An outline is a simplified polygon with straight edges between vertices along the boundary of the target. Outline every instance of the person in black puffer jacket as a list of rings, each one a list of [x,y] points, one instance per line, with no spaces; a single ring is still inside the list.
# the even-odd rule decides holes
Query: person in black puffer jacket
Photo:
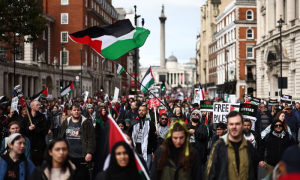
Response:
[[[279,120],[279,119],[275,119],[277,120],[274,120],[271,126],[271,132],[265,136],[263,140],[261,142],[259,149],[259,165],[262,167],[267,167],[265,168],[266,174],[267,174],[271,173],[276,165],[280,160],[283,153],[288,147],[294,144],[295,144],[295,142],[291,135],[290,135],[284,130],[282,121]]]

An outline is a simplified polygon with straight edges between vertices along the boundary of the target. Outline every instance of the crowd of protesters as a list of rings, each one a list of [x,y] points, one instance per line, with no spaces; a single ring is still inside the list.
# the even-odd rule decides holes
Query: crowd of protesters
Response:
[[[255,123],[243,117],[239,112],[233,111],[227,115],[227,124],[222,123],[214,124],[212,119],[214,113],[202,111],[198,103],[169,99],[164,101],[166,106],[162,109],[156,110],[149,108],[149,99],[140,97],[120,99],[116,102],[89,97],[85,102],[81,99],[73,99],[71,103],[52,100],[31,101],[28,105],[28,113],[26,107],[19,107],[17,111],[10,111],[10,104],[0,105],[0,138],[1,142],[0,180],[29,179],[35,180],[44,179],[54,180],[97,179],[144,179],[148,177],[154,180],[193,179],[226,180],[253,180],[258,179],[258,172],[259,166],[265,169],[266,179],[300,179],[300,149],[297,145],[300,140],[300,104],[268,106],[264,103],[259,104]],[[104,128],[109,120],[109,113],[124,134],[129,143],[119,142],[113,145],[108,168],[101,172],[92,173],[95,157],[97,150],[102,147],[101,138],[103,134]],[[141,175],[135,162],[135,153],[143,165],[146,174]]]

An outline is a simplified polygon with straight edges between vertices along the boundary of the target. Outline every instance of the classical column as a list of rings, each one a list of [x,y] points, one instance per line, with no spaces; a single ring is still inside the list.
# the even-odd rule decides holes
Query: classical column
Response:
[[[33,96],[34,94],[34,77],[31,76],[29,82],[30,80],[30,91],[29,94],[30,92],[29,96]],[[57,95],[57,97],[58,97],[58,96]]]
[[[24,82],[23,87],[22,87],[25,98],[27,95],[29,98],[28,89],[28,76],[24,76]]]
[[[175,82],[175,77],[173,72],[172,74],[172,83],[174,86]]]
[[[165,17],[164,12],[164,4],[162,7],[161,16],[159,17],[161,26],[160,44],[160,67],[163,68],[164,68],[166,63],[165,62],[165,22],[167,18]]]
[[[291,23],[289,22],[295,19],[295,13],[296,7],[295,9],[296,4],[295,1],[297,0],[287,0],[287,19],[286,23]]]
[[[266,21],[267,25],[266,23],[267,27],[267,33],[271,30],[275,29],[275,11],[274,13],[275,9],[273,8],[274,6],[274,1],[266,1],[266,14],[267,20],[266,18],[267,22]]]
[[[0,85],[0,93],[1,95],[5,95],[4,92],[4,87],[8,85],[4,83],[1,84],[3,85]],[[0,80],[3,82],[4,80],[4,71],[1,71],[0,74]]]
[[[283,0],[276,0],[276,15],[275,20],[277,21],[278,19],[279,21],[281,14],[283,19],[284,14],[284,7]]]
[[[8,95],[9,93],[9,78],[8,73],[5,73],[4,76],[4,83],[2,84],[6,85],[4,87],[4,95]]]
[[[185,72],[183,72],[183,85],[185,85]]]
[[[20,85],[22,89],[22,90],[24,94],[24,88],[22,82],[22,75],[19,75],[18,78],[18,85]]]

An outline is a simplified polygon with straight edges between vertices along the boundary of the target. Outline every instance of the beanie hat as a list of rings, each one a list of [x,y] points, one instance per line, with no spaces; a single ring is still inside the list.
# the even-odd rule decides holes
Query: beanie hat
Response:
[[[87,107],[87,109],[94,109],[93,105],[92,104],[88,104]]]
[[[286,149],[282,156],[282,161],[285,163],[286,167],[288,173],[300,173],[300,147],[296,146],[298,145],[293,145]]]
[[[191,112],[190,121],[192,121],[192,115],[195,111],[196,112],[201,116],[199,117],[201,122],[202,117],[202,114],[200,110],[194,109],[196,110],[194,110]]]
[[[125,122],[129,122],[130,124],[131,120],[132,119],[125,119]]]

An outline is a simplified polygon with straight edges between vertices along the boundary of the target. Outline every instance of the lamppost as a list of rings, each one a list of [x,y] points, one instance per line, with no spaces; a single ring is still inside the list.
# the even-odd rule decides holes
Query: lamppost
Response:
[[[136,47],[135,52],[135,95],[137,95],[137,77],[138,63],[138,50]],[[137,19],[141,16],[136,14],[136,10],[137,6],[135,5],[134,4],[135,14],[135,25],[137,28]]]
[[[281,91],[280,95],[282,96],[283,81],[282,74],[282,25],[284,22],[283,18],[282,20],[282,15],[280,15],[280,19],[277,21],[279,24],[278,29],[279,27],[280,37],[280,73],[281,77],[280,86]]]
[[[205,83],[205,93],[207,88],[206,79],[206,73],[207,73],[206,69],[207,65],[206,67],[207,60],[204,60],[205,66],[205,68],[203,69],[205,72],[205,77],[204,75]]]
[[[227,70],[227,81],[228,95],[229,93],[229,87],[228,82],[229,78],[228,69],[228,55],[229,51],[227,48],[225,52],[226,52],[226,56]]]
[[[64,84],[63,81],[63,67],[64,61],[63,63],[64,56],[64,52],[63,54],[64,45],[66,44],[62,43],[61,42],[61,47],[62,47],[61,51],[62,55],[61,53],[61,59],[62,71],[62,75],[61,86],[60,84],[61,88],[61,91],[64,85],[62,84]],[[63,95],[61,98],[61,99],[63,103]]]
[[[80,79],[81,93],[83,92],[82,89],[82,80],[83,76],[82,71],[83,61],[82,63],[83,59],[83,49],[80,49],[81,57],[81,68]]]

